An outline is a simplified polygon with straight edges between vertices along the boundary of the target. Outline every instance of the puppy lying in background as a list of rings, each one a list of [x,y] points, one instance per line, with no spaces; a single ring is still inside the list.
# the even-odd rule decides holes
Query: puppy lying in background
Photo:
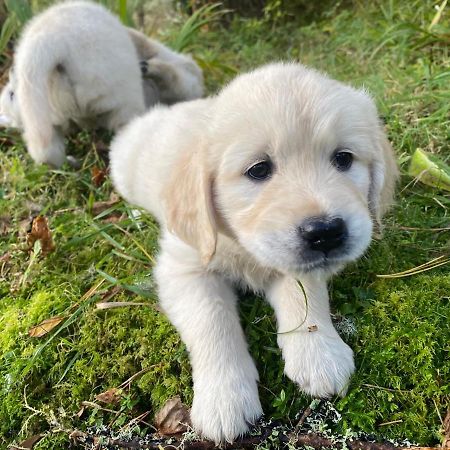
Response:
[[[26,26],[16,50],[13,70],[8,84],[1,93],[1,111],[10,121],[10,125],[23,129],[24,138],[31,157],[38,163],[46,163],[59,168],[66,160],[63,136],[72,121],[82,126],[101,126],[114,131],[145,111],[143,91],[137,53],[129,34],[117,18],[101,6],[93,3],[78,1],[57,4],[31,20]]]
[[[26,26],[19,43],[9,81],[0,95],[0,125],[21,128],[29,153],[36,162],[59,167],[65,162],[64,136],[72,122],[86,128],[103,127],[114,132],[130,120],[158,102],[170,103],[200,97],[203,93],[203,83],[201,70],[190,57],[178,54],[138,32],[124,27],[114,15],[100,5],[88,2],[79,1],[62,3],[52,7],[36,17]],[[140,62],[143,58],[149,68],[142,78]]]
[[[380,123],[374,103],[367,93],[351,88],[298,64],[272,64],[238,77],[215,97],[166,107],[160,106],[126,126],[114,140],[111,149],[111,173],[116,189],[127,200],[146,209],[156,217],[162,227],[161,250],[155,270],[161,305],[179,332],[188,349],[193,370],[194,394],[191,416],[195,429],[216,442],[232,441],[248,429],[262,413],[257,387],[258,373],[248,350],[240,324],[233,285],[248,288],[265,296],[274,309],[278,326],[278,343],[282,351],[286,375],[308,394],[319,397],[344,395],[354,369],[353,352],[337,333],[330,318],[327,281],[347,264],[362,255],[370,243],[373,229],[391,202],[397,171],[393,152]]]
[[[174,51],[157,41],[148,37],[134,29],[129,28],[128,30],[136,48],[141,64],[145,101],[147,108],[157,103],[171,104],[183,101],[196,99],[202,97],[204,92],[202,71],[190,55],[178,53]]]

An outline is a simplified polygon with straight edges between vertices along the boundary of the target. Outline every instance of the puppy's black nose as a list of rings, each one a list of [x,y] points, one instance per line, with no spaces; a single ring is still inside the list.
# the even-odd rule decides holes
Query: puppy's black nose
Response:
[[[319,218],[315,217],[305,221],[299,229],[300,235],[306,243],[309,249],[317,251],[321,251],[326,254],[332,250],[342,245],[346,239],[348,234],[346,224],[342,218]]]

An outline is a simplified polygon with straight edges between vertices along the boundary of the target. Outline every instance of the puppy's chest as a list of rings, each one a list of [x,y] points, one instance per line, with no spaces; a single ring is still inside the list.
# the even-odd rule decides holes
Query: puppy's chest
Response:
[[[256,292],[263,292],[278,274],[277,272],[258,263],[254,257],[252,256],[235,241],[225,236],[219,236],[215,255],[208,266],[208,269],[220,274],[234,284],[245,289],[249,288]]]

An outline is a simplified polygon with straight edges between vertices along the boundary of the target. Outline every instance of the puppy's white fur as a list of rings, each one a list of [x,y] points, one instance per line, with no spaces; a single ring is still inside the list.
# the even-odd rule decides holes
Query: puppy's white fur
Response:
[[[114,131],[145,111],[143,90],[137,52],[129,34],[116,17],[101,6],[90,2],[78,1],[61,3],[48,9],[31,20],[22,34],[15,56],[13,72],[9,82],[1,94],[0,104],[3,115],[10,118],[11,125],[22,129],[29,153],[36,162],[49,164],[58,167],[66,160],[63,137],[71,120],[83,126],[89,125],[102,126]]]
[[[327,282],[331,275],[362,254],[370,243],[374,223],[378,222],[391,200],[397,171],[393,153],[380,124],[374,103],[368,95],[297,64],[273,64],[238,77],[216,97],[184,103],[170,107],[159,107],[128,125],[114,140],[111,150],[111,172],[115,186],[125,199],[146,209],[156,217],[162,228],[161,249],[155,273],[158,281],[160,302],[188,348],[193,369],[194,397],[191,416],[196,429],[215,441],[231,441],[244,432],[262,413],[257,390],[258,375],[241,330],[232,286],[238,284],[265,295],[275,311],[279,330],[278,341],[285,363],[285,373],[306,393],[321,397],[345,393],[354,366],[352,349],[340,338],[330,319]],[[309,259],[300,242],[298,229],[305,220],[319,216],[343,218],[348,230],[345,248]],[[255,181],[246,176],[247,169],[255,163],[269,157],[274,167],[272,177],[263,181]],[[349,170],[339,171],[332,163],[334,151],[344,148],[351,152],[355,161]],[[306,297],[296,281],[302,284]]]
[[[178,53],[159,42],[144,35],[136,30],[130,28],[129,33],[137,50],[141,65],[144,70],[143,77],[143,81],[146,107],[148,108],[158,102],[166,104],[171,104],[183,101],[196,99],[202,97],[204,92],[203,79],[203,75],[200,68],[190,55]]]

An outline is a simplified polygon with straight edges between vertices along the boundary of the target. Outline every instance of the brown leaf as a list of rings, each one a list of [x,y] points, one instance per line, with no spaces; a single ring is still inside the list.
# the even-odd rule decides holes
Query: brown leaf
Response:
[[[81,418],[85,410],[85,406],[82,406],[78,412],[76,414],[77,417],[80,418]]]
[[[106,201],[99,201],[94,203],[92,207],[92,214],[95,216],[99,215],[99,214],[113,206],[115,204],[119,202],[119,197],[115,194],[111,194],[110,199]]]
[[[121,286],[117,285],[114,286],[106,291],[102,296],[101,299],[103,302],[107,302],[121,291],[122,291],[123,288]]]
[[[32,449],[36,443],[38,443],[44,436],[43,434],[39,434],[30,437],[23,441],[17,446],[11,446],[10,448],[11,450],[24,449]]]
[[[109,171],[108,168],[104,169],[100,169],[98,166],[94,166],[91,171],[91,177],[93,184],[97,187],[98,187],[103,184],[106,178]]]
[[[308,332],[314,332],[318,330],[318,326],[316,325],[311,325],[313,326],[308,326]]]
[[[112,212],[109,216],[103,219],[102,220],[103,223],[115,224],[125,219],[126,217],[126,215],[122,213],[118,212]]]
[[[40,240],[41,244],[41,251],[44,256],[49,253],[53,251],[55,248],[52,237],[51,231],[50,231],[47,218],[43,216],[36,216],[32,221],[31,226],[31,230],[27,234],[27,243],[30,249],[32,249],[36,241]]]
[[[167,401],[155,417],[155,424],[160,435],[167,436],[171,436],[185,432],[190,424],[190,420],[189,409],[183,404],[178,396]]]
[[[38,325],[31,328],[28,333],[30,337],[41,337],[45,335],[58,325],[63,321],[65,317],[61,316],[56,316],[45,320]]]
[[[100,402],[107,404],[115,404],[119,403],[120,400],[122,395],[122,390],[118,388],[112,388],[100,394],[96,395],[95,399]]]

